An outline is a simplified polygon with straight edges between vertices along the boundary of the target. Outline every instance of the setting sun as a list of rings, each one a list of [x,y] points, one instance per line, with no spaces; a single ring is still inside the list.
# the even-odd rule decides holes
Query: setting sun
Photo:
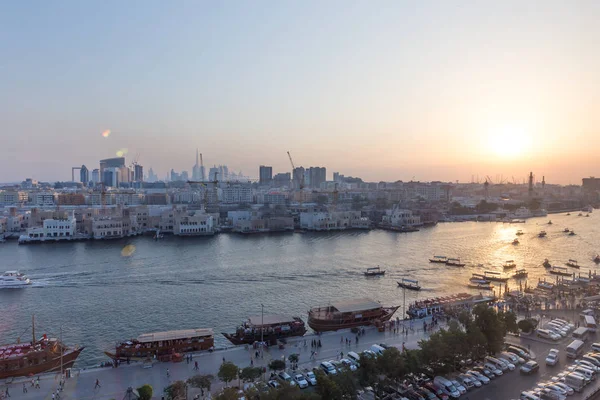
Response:
[[[531,149],[531,138],[528,132],[523,127],[509,126],[505,126],[490,133],[488,140],[490,149],[499,157],[508,158],[514,158],[522,155]]]

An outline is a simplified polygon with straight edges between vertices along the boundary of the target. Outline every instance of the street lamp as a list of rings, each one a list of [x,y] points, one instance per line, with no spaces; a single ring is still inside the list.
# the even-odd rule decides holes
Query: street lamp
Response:
[[[262,351],[263,342],[264,336],[264,306],[261,302],[261,353]]]

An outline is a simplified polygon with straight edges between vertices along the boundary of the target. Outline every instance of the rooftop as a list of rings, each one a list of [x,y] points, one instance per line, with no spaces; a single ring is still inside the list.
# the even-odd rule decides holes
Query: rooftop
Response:
[[[275,325],[289,323],[294,322],[294,317],[289,316],[285,315],[265,315],[263,316],[259,315],[250,317],[249,318],[249,323],[254,326],[271,325]]]
[[[331,303],[331,306],[343,313],[349,312],[362,311],[376,309],[383,307],[381,304],[377,302],[367,298],[358,298],[356,299],[349,299]]]
[[[137,339],[140,343],[145,343],[157,341],[184,339],[186,339],[194,337],[213,336],[213,330],[208,328],[204,329],[199,329],[177,330],[161,332],[148,333],[140,335]]]

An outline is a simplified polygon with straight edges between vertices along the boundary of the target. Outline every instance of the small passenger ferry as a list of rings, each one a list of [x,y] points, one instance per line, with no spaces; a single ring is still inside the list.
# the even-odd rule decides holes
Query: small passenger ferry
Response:
[[[284,339],[288,337],[303,336],[307,331],[304,321],[299,317],[284,315],[260,315],[250,317],[237,328],[234,334],[222,333],[233,345],[250,344],[263,341],[272,344],[276,344],[278,339]]]

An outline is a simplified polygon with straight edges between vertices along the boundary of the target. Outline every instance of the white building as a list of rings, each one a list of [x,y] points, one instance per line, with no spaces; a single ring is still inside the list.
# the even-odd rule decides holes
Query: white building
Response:
[[[19,242],[47,241],[66,240],[71,240],[75,236],[76,228],[76,220],[73,214],[70,214],[68,218],[62,219],[44,219],[42,227],[33,227],[27,229],[27,234],[20,237]]]
[[[177,236],[201,236],[214,235],[215,231],[214,220],[211,215],[201,212],[197,212],[190,215],[176,215],[173,233]]]
[[[327,230],[363,229],[370,229],[370,222],[368,218],[362,217],[360,211],[348,211],[326,212],[320,212],[314,211],[312,212],[304,212],[300,214],[300,227],[303,229],[320,231]]]
[[[391,210],[386,210],[386,214],[382,218],[382,223],[389,226],[398,228],[405,227],[413,227],[421,225],[421,221],[420,216],[413,215],[411,210],[402,209],[395,207]]]

